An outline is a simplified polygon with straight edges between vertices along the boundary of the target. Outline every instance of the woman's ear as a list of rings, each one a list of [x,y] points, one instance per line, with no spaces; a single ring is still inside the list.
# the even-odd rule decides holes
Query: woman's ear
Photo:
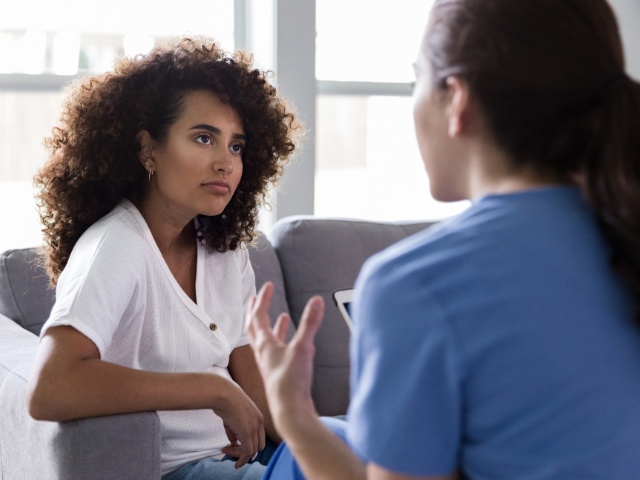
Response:
[[[471,118],[471,107],[469,99],[469,89],[467,84],[455,76],[446,78],[446,83],[449,94],[449,105],[447,110],[448,118],[448,135],[452,138],[456,138],[468,132]]]
[[[152,151],[153,149],[153,140],[149,132],[145,130],[141,130],[136,136],[136,141],[140,144],[140,149],[138,152],[138,157],[143,166],[147,171],[152,172],[156,170],[155,162]]]

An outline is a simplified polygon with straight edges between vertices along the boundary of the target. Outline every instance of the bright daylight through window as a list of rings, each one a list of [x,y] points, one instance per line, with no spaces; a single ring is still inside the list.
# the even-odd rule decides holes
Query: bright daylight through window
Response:
[[[428,182],[413,133],[411,87],[414,77],[412,69],[432,1],[418,0],[403,0],[400,4],[379,0],[316,0],[316,74],[319,90],[316,106],[316,150],[315,215],[359,218],[381,221],[440,219],[460,212],[468,206],[468,202],[446,203],[438,202],[431,197]],[[415,13],[406,16],[407,10]],[[387,32],[403,32],[391,35]]]
[[[32,247],[40,244],[40,232],[31,183],[32,176],[45,160],[43,137],[49,136],[59,113],[62,94],[58,92],[60,81],[55,78],[60,75],[72,76],[90,73],[101,73],[111,68],[116,57],[121,54],[132,55],[149,51],[154,43],[169,37],[187,34],[204,34],[214,37],[226,51],[234,49],[234,0],[209,0],[198,8],[175,8],[176,2],[115,0],[107,2],[92,2],[91,9],[84,0],[33,0],[29,2],[9,2],[4,4],[0,18],[0,220],[3,226],[0,236],[0,252],[10,248]]]
[[[47,157],[41,140],[49,135],[61,111],[62,85],[77,76],[100,73],[110,69],[118,56],[149,52],[154,43],[173,36],[200,34],[212,36],[228,51],[240,38],[255,55],[260,67],[278,70],[274,48],[277,32],[292,26],[279,25],[274,15],[276,0],[207,0],[196,8],[175,8],[175,2],[115,0],[108,2],[91,2],[91,9],[84,0],[34,0],[30,2],[12,2],[4,6],[0,22],[0,222],[5,226],[0,233],[0,250],[40,245],[40,229],[30,180]],[[438,219],[461,212],[469,203],[443,204],[432,199],[413,133],[411,92],[412,68],[431,4],[429,0],[401,0],[400,5],[381,0],[316,0],[316,73],[315,142],[310,135],[300,151],[315,150],[315,177],[314,214],[321,216],[348,217],[382,221]],[[233,31],[242,15],[246,14],[246,33]],[[264,212],[261,228],[268,231],[272,218]]]

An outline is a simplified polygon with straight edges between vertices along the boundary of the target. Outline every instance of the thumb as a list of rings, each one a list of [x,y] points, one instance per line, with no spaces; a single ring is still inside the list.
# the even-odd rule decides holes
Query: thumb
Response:
[[[224,425],[225,432],[230,442],[233,443],[238,441],[238,439],[234,432],[225,424]]]

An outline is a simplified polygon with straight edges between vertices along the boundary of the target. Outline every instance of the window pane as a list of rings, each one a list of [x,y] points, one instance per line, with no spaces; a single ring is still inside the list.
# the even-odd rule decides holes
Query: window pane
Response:
[[[36,171],[44,164],[46,154],[43,144],[43,138],[50,135],[61,109],[62,93],[14,93],[0,92],[0,226],[0,253],[11,248],[33,247],[41,244],[40,224],[36,212],[32,186],[32,178]]]
[[[0,74],[23,73],[52,73],[68,75],[85,72],[103,72],[111,68],[116,57],[122,54],[146,53],[154,43],[175,36],[202,34],[215,38],[225,50],[234,50],[234,0],[206,0],[190,7],[177,7],[175,2],[166,0],[113,0],[88,4],[85,0],[33,0],[29,2],[10,2],[3,6],[0,22]],[[0,217],[3,227],[0,231],[0,250],[34,246],[41,243],[40,228],[33,198],[32,177],[45,160],[45,152],[42,143],[43,137],[48,136],[59,114],[62,98],[60,93],[0,92]]]
[[[412,68],[427,21],[432,0],[404,0],[393,2],[386,0],[316,0],[316,23],[317,29],[316,52],[316,77],[321,80],[387,82],[410,82],[414,79]]]
[[[469,202],[442,203],[435,200],[430,196],[428,180],[416,143],[412,117],[412,99],[408,97],[378,97],[318,96],[317,107],[315,202],[315,214],[319,216],[358,218],[380,221],[439,219],[459,213],[469,206]]]
[[[86,0],[33,0],[28,2],[11,2],[3,6],[0,34],[0,73],[42,73],[46,72],[71,75],[83,70],[101,72],[110,68],[115,58],[123,52],[127,54],[146,53],[154,43],[172,36],[202,34],[214,37],[225,50],[233,50],[234,0],[208,0],[186,7],[177,7],[175,2],[166,0],[152,1],[111,0],[107,2],[94,2],[92,7],[88,9]]]

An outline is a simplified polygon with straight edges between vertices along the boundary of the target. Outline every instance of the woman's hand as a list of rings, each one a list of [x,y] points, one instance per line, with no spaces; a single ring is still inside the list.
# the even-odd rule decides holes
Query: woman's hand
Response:
[[[322,319],[324,311],[324,303],[322,298],[318,296],[313,297],[308,301],[295,335],[289,344],[285,344],[285,338],[290,320],[288,315],[281,313],[272,331],[268,312],[274,288],[268,281],[253,300],[249,313],[247,330],[264,383],[270,410],[278,432],[285,438],[287,430],[295,428],[296,423],[317,415],[311,396],[311,388],[313,368],[313,358],[315,351],[314,338]]]
[[[265,447],[265,435],[263,415],[254,403],[242,389],[230,380],[228,392],[224,397],[225,401],[212,410],[222,418],[227,436],[232,444],[221,449],[222,453],[239,459],[235,464],[236,469],[240,468]]]

